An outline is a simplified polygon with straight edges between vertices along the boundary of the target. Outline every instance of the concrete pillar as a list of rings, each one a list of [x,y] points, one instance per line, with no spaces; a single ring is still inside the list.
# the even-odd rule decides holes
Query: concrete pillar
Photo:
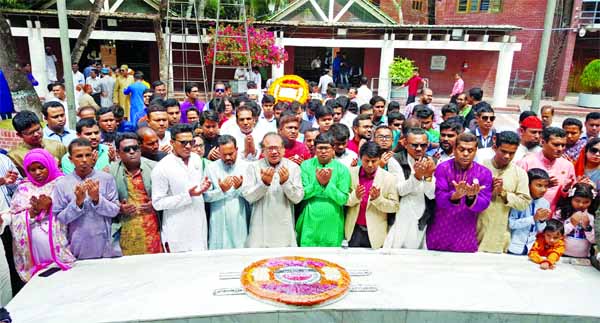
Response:
[[[274,80],[284,75],[284,63],[282,63],[278,65],[274,64],[273,63],[271,73],[273,81]],[[276,32],[275,45],[280,47],[284,47],[283,44],[283,32]]]
[[[34,87],[39,97],[44,97],[47,95],[47,89],[46,85],[48,84],[45,49],[44,40],[42,33],[40,21],[36,20],[35,23],[28,19],[26,22],[28,30],[28,43],[30,58],[31,71],[34,77],[39,83],[39,85]]]
[[[514,52],[512,44],[508,43],[504,43],[499,53],[496,73],[495,82],[493,102],[492,107],[506,107],[508,95]]]
[[[389,79],[389,66],[393,61],[394,57],[393,36],[390,40],[387,34],[386,34],[383,40],[383,44],[381,48],[380,67],[379,71],[378,94],[387,100],[389,100],[391,87],[391,82]]]

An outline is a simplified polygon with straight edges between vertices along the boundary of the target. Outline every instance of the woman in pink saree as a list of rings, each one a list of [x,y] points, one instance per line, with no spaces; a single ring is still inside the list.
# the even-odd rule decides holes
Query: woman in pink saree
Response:
[[[59,221],[53,217],[51,210],[52,202],[51,197],[56,180],[63,175],[59,169],[56,161],[52,155],[43,149],[32,149],[24,158],[24,169],[28,179],[20,183],[13,197],[10,211],[2,217],[2,231],[5,226],[9,226],[13,236],[13,251],[16,270],[23,281],[27,282],[39,271],[53,264],[64,270],[70,269],[71,265],[75,260],[68,248],[65,230]]]

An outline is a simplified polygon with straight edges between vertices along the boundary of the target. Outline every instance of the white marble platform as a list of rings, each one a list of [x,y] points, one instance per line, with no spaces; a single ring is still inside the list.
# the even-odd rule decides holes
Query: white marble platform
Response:
[[[57,273],[47,278],[35,276],[7,307],[15,322],[78,322],[262,322],[445,322],[600,322],[600,273],[591,267],[560,264],[552,271],[543,271],[524,257],[488,254],[462,254],[412,250],[378,250],[327,248],[291,248],[287,249],[243,249],[195,253],[152,255],[86,261],[78,262],[71,271]],[[371,276],[353,277],[353,283],[377,285],[378,289],[376,293],[350,293],[340,301],[320,308],[305,310],[284,308],[257,301],[246,295],[212,296],[216,288],[239,287],[239,280],[219,280],[219,273],[242,270],[246,265],[260,259],[286,255],[294,255],[318,257],[335,262],[349,269],[370,269]]]

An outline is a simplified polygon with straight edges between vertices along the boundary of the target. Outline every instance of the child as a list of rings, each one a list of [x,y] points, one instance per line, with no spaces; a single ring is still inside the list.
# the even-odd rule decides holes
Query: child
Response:
[[[319,132],[321,133],[325,133],[329,131],[329,129],[333,123],[333,113],[334,115],[332,108],[328,106],[320,106],[317,110],[315,114],[315,117],[319,126]]]
[[[564,252],[565,248],[564,236],[564,227],[562,223],[555,219],[551,219],[546,222],[546,225],[542,233],[539,233],[535,242],[529,252],[529,259],[537,264],[540,264],[540,268],[544,270],[550,269],[554,269],[556,263]]]
[[[564,223],[565,231],[565,255],[580,258],[585,258],[589,257],[590,248],[594,241],[594,216],[590,213],[595,211],[598,203],[594,203],[596,192],[592,186],[586,183],[576,183],[569,191],[568,196],[559,203],[559,207],[554,216],[554,218]]]
[[[532,168],[527,172],[529,181],[529,189],[532,201],[528,207],[524,210],[510,209],[508,226],[511,231],[511,240],[508,249],[508,253],[518,255],[527,255],[536,239],[536,235],[544,230],[546,225],[545,221],[550,218],[551,214],[550,205],[543,197],[547,190],[550,182],[550,177],[545,170],[538,168]]]

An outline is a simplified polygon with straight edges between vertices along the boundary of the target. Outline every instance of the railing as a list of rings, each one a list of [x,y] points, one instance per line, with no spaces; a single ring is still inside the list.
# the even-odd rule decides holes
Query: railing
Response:
[[[600,25],[600,0],[583,0],[581,14],[580,18],[580,22],[585,25]]]

